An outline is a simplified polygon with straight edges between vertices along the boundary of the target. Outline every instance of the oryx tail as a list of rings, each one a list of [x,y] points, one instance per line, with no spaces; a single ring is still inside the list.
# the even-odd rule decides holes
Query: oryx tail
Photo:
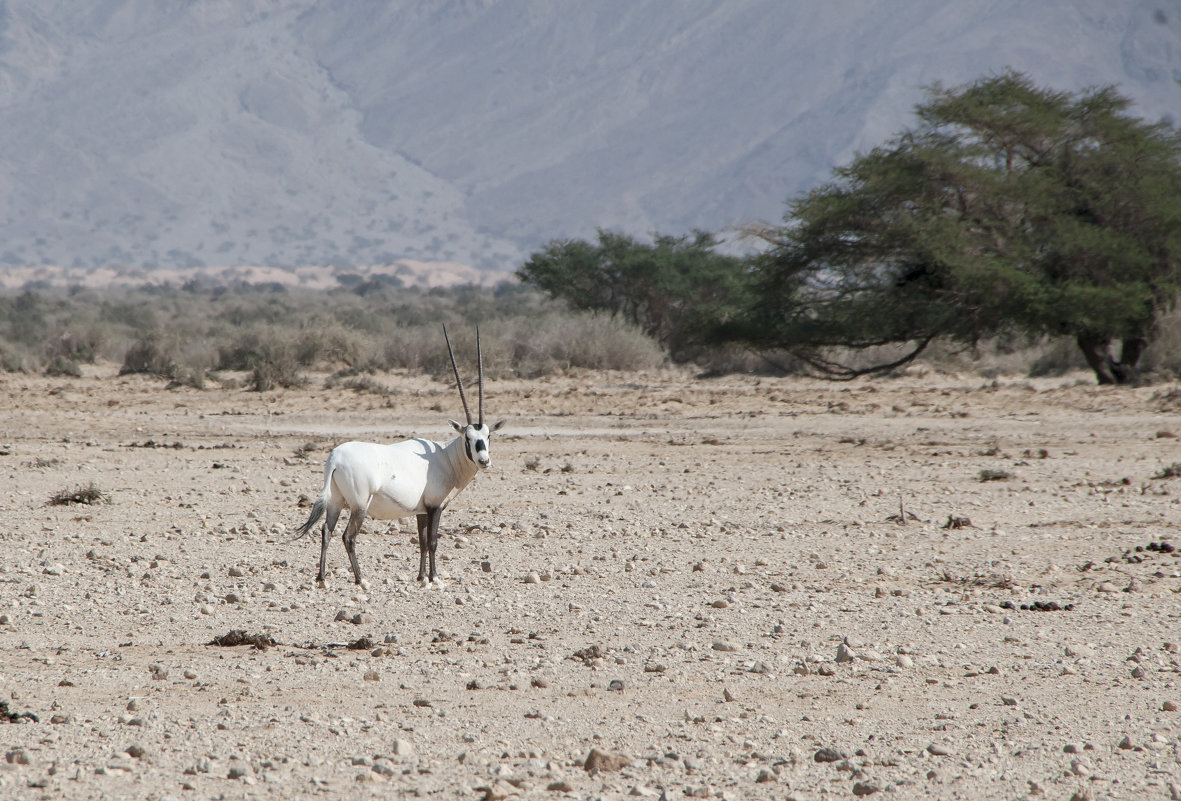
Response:
[[[306,522],[295,529],[295,535],[287,542],[293,542],[302,538],[313,530],[318,521],[324,516],[327,506],[331,484],[331,473],[326,478],[324,489],[313,505],[310,516]]]

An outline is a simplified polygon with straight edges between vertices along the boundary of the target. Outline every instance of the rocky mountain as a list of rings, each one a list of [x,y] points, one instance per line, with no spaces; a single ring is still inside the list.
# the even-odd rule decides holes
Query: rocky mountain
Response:
[[[1011,66],[1042,84],[1064,89],[1116,83],[1146,119],[1181,116],[1181,7],[1172,0],[987,0],[837,0],[595,0],[332,0],[5,0],[0,15],[0,268],[52,264],[77,272],[104,268],[152,270],[227,265],[358,267],[407,260],[466,264],[486,272],[511,271],[527,253],[553,238],[590,235],[601,226],[637,234],[723,228],[755,218],[779,219],[786,198],[827,178],[831,168],[908,126],[924,85],[953,85]]]

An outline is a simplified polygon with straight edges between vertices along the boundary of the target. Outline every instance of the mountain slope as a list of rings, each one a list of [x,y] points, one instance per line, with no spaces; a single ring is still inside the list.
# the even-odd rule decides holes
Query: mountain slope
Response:
[[[1153,119],[1181,111],[1181,9],[1154,1],[1050,0],[1035,4],[1009,0],[967,4],[946,0],[807,2],[803,0],[600,0],[594,4],[540,0],[443,0],[377,4],[363,0],[169,0],[97,0],[81,10],[64,0],[11,0],[0,5],[0,264],[153,267],[238,264],[365,265],[405,258],[462,262],[486,270],[508,270],[545,240],[611,227],[637,234],[723,228],[750,218],[779,218],[786,198],[827,178],[831,167],[907,126],[924,84],[953,85],[1008,66],[1027,72],[1039,83],[1069,90],[1113,82],[1137,102],[1136,112]]]

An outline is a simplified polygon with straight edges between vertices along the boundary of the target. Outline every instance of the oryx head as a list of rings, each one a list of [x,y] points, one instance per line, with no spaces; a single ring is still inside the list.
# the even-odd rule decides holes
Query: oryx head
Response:
[[[465,426],[453,420],[449,421],[453,428],[464,438],[465,452],[468,458],[479,468],[487,468],[491,463],[489,447],[490,434],[502,428],[503,419],[490,427],[485,423],[483,407],[484,389],[481,342],[478,326],[476,332],[478,364],[478,377],[479,415],[477,422],[473,422],[461,379],[445,324],[443,330],[467,422]]]

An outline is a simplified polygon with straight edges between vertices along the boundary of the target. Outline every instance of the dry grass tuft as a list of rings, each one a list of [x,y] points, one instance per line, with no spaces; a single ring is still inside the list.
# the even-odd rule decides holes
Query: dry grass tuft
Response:
[[[110,503],[110,497],[95,486],[92,481],[88,486],[62,490],[51,496],[47,504],[52,506],[73,505],[77,504],[86,505],[101,503]]]

